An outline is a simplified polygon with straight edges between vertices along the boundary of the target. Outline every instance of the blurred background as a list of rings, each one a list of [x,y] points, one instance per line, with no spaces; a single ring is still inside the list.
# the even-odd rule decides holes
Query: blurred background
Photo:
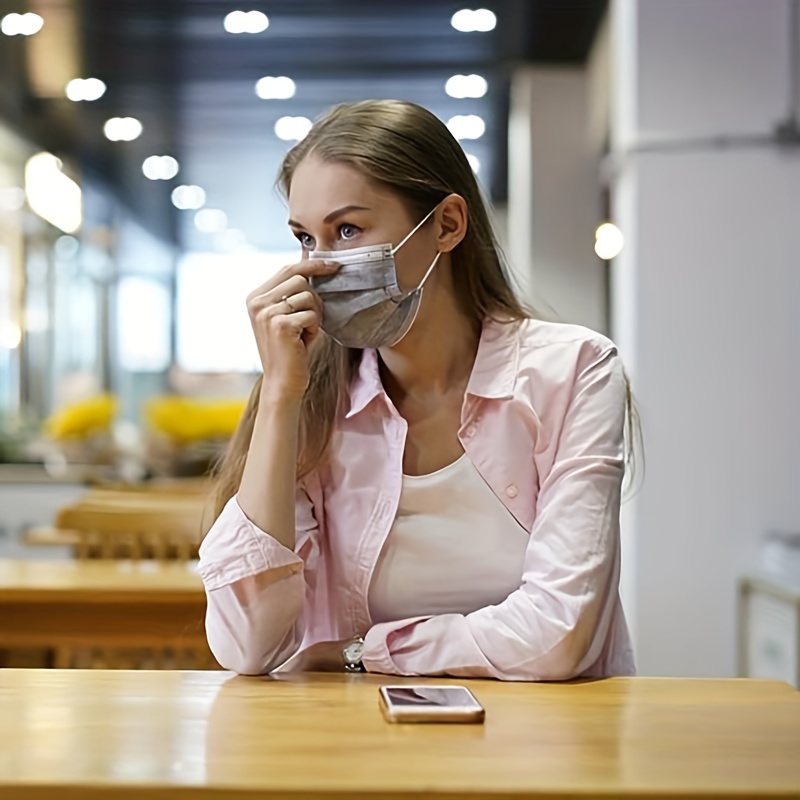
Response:
[[[800,684],[800,257],[800,1],[788,0],[487,0],[479,4],[424,0],[0,0],[0,556],[18,572],[0,570],[0,588],[40,562],[76,559],[192,559],[197,551],[137,539],[153,522],[184,510],[189,539],[197,529],[207,470],[224,447],[255,379],[258,361],[244,306],[246,294],[298,254],[274,183],[281,158],[317,117],[338,102],[383,96],[422,103],[446,122],[471,159],[524,299],[548,316],[589,326],[616,339],[631,375],[643,422],[647,462],[623,511],[623,594],[642,674],[681,676],[762,675]],[[0,651],[21,644],[0,631]],[[94,663],[51,654],[48,663]]]

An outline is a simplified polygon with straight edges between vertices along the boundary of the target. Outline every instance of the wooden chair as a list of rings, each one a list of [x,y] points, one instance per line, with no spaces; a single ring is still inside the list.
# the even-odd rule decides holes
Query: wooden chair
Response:
[[[144,495],[151,495],[155,493],[165,493],[179,495],[208,495],[211,489],[212,482],[210,478],[155,478],[145,483],[113,482],[98,483],[91,486],[93,490],[103,492],[108,491],[127,492]]]
[[[172,494],[168,492],[137,492],[124,490],[94,489],[77,503],[59,510],[55,522],[57,529],[71,532],[77,539],[75,551],[77,559],[125,559],[134,561],[153,560],[196,560],[204,529],[205,497],[196,493]],[[174,647],[57,648],[53,664],[58,668],[139,669],[220,669],[205,644],[190,644],[177,642]],[[196,622],[201,632],[203,623],[202,618]]]
[[[123,558],[135,560],[196,560],[204,526],[204,497],[192,495],[171,495],[165,492],[143,497],[135,493],[102,490],[92,492],[76,504],[60,509],[56,516],[56,529],[74,531],[78,538],[76,553],[77,558]]]

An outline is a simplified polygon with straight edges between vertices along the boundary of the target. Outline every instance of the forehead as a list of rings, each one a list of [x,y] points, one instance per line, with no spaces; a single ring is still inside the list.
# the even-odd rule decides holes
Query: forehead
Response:
[[[290,215],[292,219],[299,220],[304,217],[312,221],[318,217],[323,217],[332,211],[348,205],[358,205],[373,208],[378,204],[384,205],[388,202],[399,202],[392,193],[370,180],[351,165],[333,162],[326,162],[313,156],[309,156],[301,161],[293,174],[288,197]]]

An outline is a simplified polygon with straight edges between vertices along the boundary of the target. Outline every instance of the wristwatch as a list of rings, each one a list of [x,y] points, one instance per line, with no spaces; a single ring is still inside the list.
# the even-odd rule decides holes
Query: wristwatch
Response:
[[[356,673],[367,672],[362,661],[364,646],[364,638],[359,636],[355,638],[343,648],[343,652],[344,670],[347,672]]]

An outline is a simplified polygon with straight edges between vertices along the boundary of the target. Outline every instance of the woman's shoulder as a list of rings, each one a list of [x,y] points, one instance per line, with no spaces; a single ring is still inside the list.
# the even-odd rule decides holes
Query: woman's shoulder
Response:
[[[582,325],[531,318],[526,318],[512,323],[497,322],[492,325],[503,326],[507,329],[499,334],[513,339],[517,344],[520,364],[530,361],[536,362],[540,359],[582,362],[588,358],[605,356],[616,352],[616,345],[609,337]]]

